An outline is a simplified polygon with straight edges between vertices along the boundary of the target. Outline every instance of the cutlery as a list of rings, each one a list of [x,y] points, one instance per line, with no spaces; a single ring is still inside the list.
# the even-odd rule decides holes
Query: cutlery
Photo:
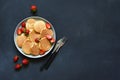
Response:
[[[48,58],[44,65],[41,67],[41,72],[44,68],[45,69],[47,70],[55,58],[59,51],[62,46],[67,42],[67,38],[66,37],[62,37],[64,38],[59,39],[56,44],[51,54]]]

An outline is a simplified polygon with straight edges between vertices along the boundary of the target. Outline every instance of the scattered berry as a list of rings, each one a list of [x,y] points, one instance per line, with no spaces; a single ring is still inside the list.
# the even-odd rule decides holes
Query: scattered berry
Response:
[[[46,23],[46,28],[50,29],[51,27],[52,26],[48,23]]]
[[[32,5],[30,9],[31,9],[31,12],[35,13],[37,10],[37,6],[36,5]]]
[[[39,42],[39,38],[36,38],[35,41],[37,44]]]
[[[38,54],[42,55],[46,52],[44,50],[40,50],[40,53]]]
[[[49,41],[52,43],[56,42],[55,41],[55,39],[53,38]]]
[[[46,35],[46,38],[49,40],[53,39],[52,38],[52,36],[50,35]]]
[[[19,58],[16,54],[16,56],[14,56],[13,61],[16,62],[17,62]]]
[[[20,35],[22,33],[21,28],[18,28],[17,30],[17,34]]]
[[[29,64],[29,60],[27,59],[23,59],[22,62],[23,65],[28,65]]]
[[[23,22],[22,21],[21,26],[25,28],[26,24],[27,23]]]
[[[15,66],[15,70],[19,70],[22,66],[21,64],[16,64]]]

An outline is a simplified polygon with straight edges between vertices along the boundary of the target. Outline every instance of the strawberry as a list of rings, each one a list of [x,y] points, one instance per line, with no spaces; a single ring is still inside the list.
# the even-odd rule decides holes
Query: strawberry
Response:
[[[21,26],[25,28],[26,24],[27,23],[23,22],[22,21]]]
[[[46,23],[46,28],[50,29],[51,27],[50,23]]]
[[[31,11],[31,12],[35,13],[37,10],[37,6],[35,5],[33,5],[30,7]]]
[[[52,38],[52,36],[50,35],[46,35],[46,38],[49,40],[53,39]]]
[[[56,42],[55,41],[55,39],[53,38],[49,41],[52,43]]]
[[[25,33],[28,35],[30,31],[27,29],[26,29]]]
[[[22,34],[21,28],[18,28],[17,31],[18,36],[19,35]]]
[[[39,38],[36,38],[35,41],[37,44],[39,42]]]
[[[13,61],[16,62],[17,62],[19,58],[16,54],[16,56],[14,56]]]
[[[40,53],[38,54],[42,55],[46,52],[44,50],[40,50]]]
[[[15,70],[17,70],[21,69],[22,65],[20,64],[16,64],[15,66]]]
[[[23,59],[22,62],[23,65],[28,65],[29,64],[29,60],[27,59]]]
[[[23,32],[25,32],[25,28],[23,26],[21,29],[21,32],[25,33]]]

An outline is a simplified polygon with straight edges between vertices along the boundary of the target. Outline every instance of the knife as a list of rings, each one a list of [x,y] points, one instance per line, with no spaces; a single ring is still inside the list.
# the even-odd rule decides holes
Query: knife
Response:
[[[41,68],[41,70],[46,69],[47,70],[55,58],[59,51],[62,46],[67,42],[67,38],[66,37],[62,37],[64,38],[59,39],[56,44],[52,52],[52,53],[48,58],[46,62]]]

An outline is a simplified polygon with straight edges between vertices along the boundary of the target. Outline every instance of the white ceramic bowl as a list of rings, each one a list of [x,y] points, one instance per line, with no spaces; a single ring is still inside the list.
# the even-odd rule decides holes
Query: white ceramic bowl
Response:
[[[55,30],[52,24],[47,20],[41,17],[37,16],[30,16],[32,17],[28,17],[24,19],[19,23],[18,24],[16,27],[15,31],[14,32],[14,42],[16,47],[20,53],[27,57],[32,58],[40,58],[48,54],[53,48],[55,44],[56,43],[53,43],[51,48],[46,52],[44,53],[46,54],[36,56],[30,55],[25,54],[22,50],[23,49],[19,48],[16,42],[16,38],[18,35],[17,34],[17,30],[20,26],[21,28],[21,23],[25,21],[26,21],[31,18],[39,20],[42,20],[46,22],[50,23],[52,29],[54,34],[53,36],[56,41],[56,35]]]

